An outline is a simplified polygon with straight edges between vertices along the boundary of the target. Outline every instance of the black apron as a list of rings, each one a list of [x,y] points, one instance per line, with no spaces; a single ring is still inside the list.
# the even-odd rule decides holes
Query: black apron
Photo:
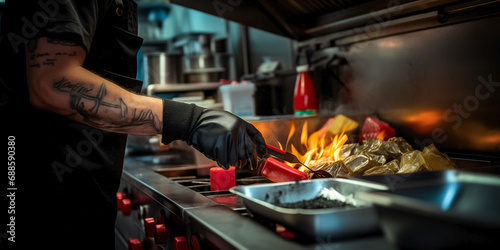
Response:
[[[34,129],[39,131],[30,140],[33,144],[33,158],[38,159],[35,166],[27,166],[22,182],[35,191],[30,199],[30,204],[39,204],[36,210],[37,215],[33,219],[32,229],[37,232],[29,236],[41,240],[35,246],[45,245],[51,249],[113,249],[114,241],[114,225],[116,214],[116,194],[120,181],[127,135],[110,133],[81,124],[55,114],[32,109]],[[137,4],[131,0],[117,0],[108,8],[104,20],[100,20],[91,46],[84,63],[84,67],[132,91],[140,91],[143,82],[135,80],[137,65],[136,56],[143,40],[137,36]],[[20,235],[18,239],[30,241],[25,235]],[[51,121],[38,124],[37,121]],[[50,239],[46,243],[42,239]]]

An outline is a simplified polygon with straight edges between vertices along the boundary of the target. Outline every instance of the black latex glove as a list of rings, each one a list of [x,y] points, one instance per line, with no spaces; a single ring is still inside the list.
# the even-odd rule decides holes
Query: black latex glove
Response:
[[[163,100],[163,128],[162,143],[167,144],[175,140],[183,140],[209,158],[216,161],[221,168],[228,169],[230,165],[235,167],[248,165],[252,170],[257,164],[257,157],[267,154],[267,148],[264,140],[260,132],[252,125],[238,117],[228,112],[201,108],[193,104],[186,104],[167,100]]]

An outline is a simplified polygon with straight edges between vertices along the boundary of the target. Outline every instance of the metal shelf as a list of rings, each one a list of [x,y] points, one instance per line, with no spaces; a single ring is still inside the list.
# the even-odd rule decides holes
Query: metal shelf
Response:
[[[166,84],[152,84],[148,86],[148,95],[156,93],[164,93],[181,92],[200,91],[204,91],[217,90],[219,86],[223,85],[222,83],[218,82],[211,82],[207,83],[188,83]]]

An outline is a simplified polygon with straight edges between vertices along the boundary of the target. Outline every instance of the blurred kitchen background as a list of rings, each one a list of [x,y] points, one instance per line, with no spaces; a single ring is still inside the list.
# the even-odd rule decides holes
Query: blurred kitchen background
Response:
[[[399,136],[407,138],[416,149],[432,143],[445,152],[497,157],[500,149],[500,113],[498,109],[500,92],[496,90],[499,75],[500,35],[497,31],[500,18],[500,2],[495,0],[417,0],[307,1],[281,0],[266,1],[186,0],[137,0],[139,11],[139,32],[145,41],[138,57],[138,78],[144,81],[142,91],[146,94],[187,102],[194,102],[201,106],[227,110],[247,119],[264,119],[293,114],[293,95],[298,65],[308,64],[316,87],[320,116],[333,116],[343,114],[352,117],[374,115],[392,125]],[[4,3],[0,0],[0,12]]]
[[[146,92],[164,97],[193,102],[215,108],[223,108],[241,116],[264,117],[293,114],[293,93],[298,65],[308,64],[318,93],[319,115],[331,116],[342,113],[348,115],[375,115],[395,127],[399,136],[410,138],[412,144],[418,148],[431,143],[448,152],[495,155],[499,149],[498,124],[499,118],[497,91],[478,97],[475,91],[485,83],[496,84],[499,70],[498,55],[500,40],[497,26],[500,10],[500,2],[488,0],[464,1],[447,0],[443,1],[425,0],[303,1],[276,0],[272,1],[178,1],[182,6],[157,0],[143,0],[139,3],[140,33],[145,40],[139,65],[148,64],[147,55],[153,52],[165,52],[166,58],[154,57],[148,65],[168,64],[160,69],[181,65],[181,69],[172,69],[167,72],[180,72],[170,79],[168,75],[157,76],[161,71],[149,66],[150,72],[140,72],[139,76],[144,79]],[[233,81],[241,83],[237,85],[224,84]],[[176,81],[183,84],[168,84]],[[178,60],[182,63],[168,63]]]
[[[139,35],[145,39],[138,60],[139,67],[138,78],[145,81],[143,90],[149,94],[182,101],[196,102],[201,105],[213,108],[223,108],[223,99],[227,109],[241,116],[257,116],[293,114],[293,90],[296,76],[293,43],[291,39],[247,26],[196,10],[159,0],[138,0],[139,12]],[[244,106],[239,102],[245,102]]]

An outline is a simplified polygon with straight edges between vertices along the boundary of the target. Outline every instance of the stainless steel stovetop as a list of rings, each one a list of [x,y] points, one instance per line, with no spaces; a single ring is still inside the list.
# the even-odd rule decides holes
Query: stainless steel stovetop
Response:
[[[176,165],[156,164],[137,157],[126,157],[120,190],[130,201],[130,207],[118,212],[116,226],[117,249],[132,249],[133,242],[140,242],[143,249],[181,249],[190,245],[194,249],[229,249],[274,249],[278,248],[293,249],[363,249],[376,247],[378,249],[395,249],[379,233],[359,238],[331,241],[327,239],[311,239],[304,236],[293,234],[285,228],[271,221],[257,217],[249,213],[244,206],[241,199],[228,191],[210,191],[210,181],[209,176],[202,176],[190,175],[197,172],[206,173],[193,165],[185,164]],[[245,185],[270,182],[261,176],[245,176],[237,179],[236,185]],[[172,171],[179,175],[174,177],[170,176]]]

